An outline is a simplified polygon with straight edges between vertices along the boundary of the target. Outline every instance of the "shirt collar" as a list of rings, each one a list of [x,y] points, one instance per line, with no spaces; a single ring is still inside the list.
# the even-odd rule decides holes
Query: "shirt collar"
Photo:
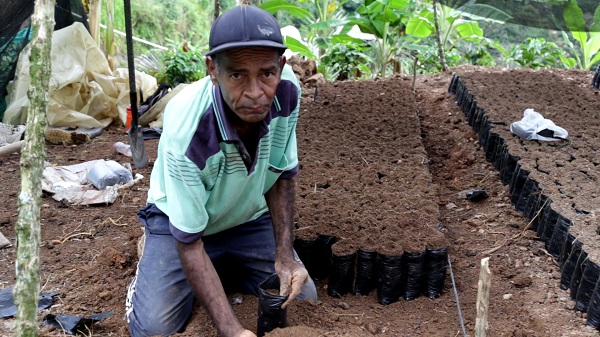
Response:
[[[222,139],[226,142],[241,142],[239,135],[232,124],[231,124],[227,115],[229,108],[224,102],[221,91],[219,86],[212,85],[212,97],[213,107]],[[268,114],[261,122],[258,137],[259,140],[269,132],[269,125],[272,119],[272,116],[281,111],[281,107],[276,96]]]

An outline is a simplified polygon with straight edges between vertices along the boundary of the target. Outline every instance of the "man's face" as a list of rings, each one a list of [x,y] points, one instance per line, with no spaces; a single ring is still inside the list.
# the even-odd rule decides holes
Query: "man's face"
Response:
[[[224,101],[230,108],[244,123],[257,123],[265,118],[271,106],[279,83],[281,79],[281,71],[285,63],[285,57],[279,57],[278,50],[270,48],[254,47],[250,48],[240,48],[224,51],[212,58],[207,58],[206,62],[208,70],[214,85],[220,86]]]

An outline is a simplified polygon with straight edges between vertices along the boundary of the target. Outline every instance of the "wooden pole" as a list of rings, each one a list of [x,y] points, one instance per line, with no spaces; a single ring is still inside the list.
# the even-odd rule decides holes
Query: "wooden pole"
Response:
[[[90,0],[89,3],[89,15],[88,13],[89,20],[90,32],[97,45],[100,46],[100,32],[99,34],[101,15],[101,6],[102,0]]]
[[[20,164],[21,176],[21,191],[18,198],[19,215],[15,228],[17,238],[16,281],[14,289],[14,300],[17,308],[16,319],[16,337],[38,337],[37,308],[39,297],[39,273],[40,265],[39,252],[41,231],[40,226],[41,183],[45,153],[45,137],[47,106],[49,95],[49,82],[51,75],[51,40],[54,24],[55,0],[36,0],[32,20],[34,36],[31,43],[30,68],[31,85],[28,92],[30,102],[27,111],[27,120],[25,137]]]
[[[475,329],[475,337],[485,337],[488,326],[487,319],[488,315],[489,295],[491,283],[491,273],[489,269],[489,256],[481,260],[480,278],[478,282],[478,293],[476,305],[476,309],[477,313]]]

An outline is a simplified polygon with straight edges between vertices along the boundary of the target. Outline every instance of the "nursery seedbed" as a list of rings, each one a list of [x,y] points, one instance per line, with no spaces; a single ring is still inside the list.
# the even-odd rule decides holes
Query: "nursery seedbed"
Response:
[[[570,297],[576,301],[575,309],[588,313],[588,323],[600,328],[600,316],[596,298],[600,294],[594,291],[600,275],[597,258],[599,253],[597,213],[598,209],[598,184],[600,156],[597,145],[600,140],[600,103],[597,90],[590,86],[592,72],[572,71],[567,76],[556,70],[531,71],[523,70],[492,71],[486,76],[471,72],[458,72],[459,76],[451,86],[456,92],[458,101],[486,150],[486,157],[500,170],[502,179],[510,185],[511,199],[516,208],[533,221],[531,227],[545,243],[545,249],[559,261],[562,273],[561,287],[570,291]],[[522,118],[523,110],[532,108],[569,132],[569,140],[555,142],[525,141],[510,132],[509,126]]]
[[[410,80],[396,78],[392,80],[329,83],[318,87],[318,95],[304,105],[303,118],[297,129],[301,170],[297,183],[298,194],[297,203],[296,237],[300,244],[314,242],[312,252],[303,254],[303,249],[296,244],[300,257],[307,263],[308,272],[321,280],[333,273],[334,282],[329,285],[334,286],[339,277],[338,257],[345,256],[349,263],[362,262],[353,255],[356,251],[378,253],[381,257],[372,256],[372,263],[382,262],[381,255],[392,257],[404,257],[390,262],[390,272],[400,278],[401,270],[405,272],[402,288],[408,288],[404,284],[414,276],[419,288],[428,275],[424,267],[426,247],[430,249],[429,262],[434,259],[433,251],[447,248],[447,243],[439,229],[439,210],[435,196],[437,189],[428,170],[428,158],[422,142],[418,117]],[[404,291],[404,298],[413,298],[420,290],[412,291]],[[352,292],[352,279],[341,293]],[[441,268],[444,268],[446,256],[442,253]],[[380,299],[383,304],[398,298]],[[340,295],[339,291],[328,289],[336,295]],[[430,296],[440,295],[432,290]],[[333,263],[329,263],[333,250]],[[444,270],[441,275],[443,285]],[[343,278],[353,278],[353,274]],[[382,270],[376,267],[376,273]]]
[[[519,235],[528,222],[520,213],[511,208],[508,188],[502,185],[495,170],[486,160],[473,132],[456,105],[454,96],[447,93],[451,73],[417,78],[417,107],[422,125],[422,133],[433,181],[439,188],[439,193],[431,197],[439,202],[443,228],[450,245],[450,253],[467,332],[471,336],[475,325],[475,305],[480,258],[489,255],[492,274],[488,336],[568,337],[590,337],[599,335],[580,312],[564,309],[575,305],[559,287],[560,274],[553,258],[543,253],[544,243],[526,235],[505,244],[505,239]],[[56,291],[55,306],[39,313],[39,319],[49,313],[87,316],[110,310],[114,315],[94,325],[93,336],[127,336],[124,308],[126,289],[134,274],[137,262],[136,243],[142,232],[135,212],[145,204],[151,166],[156,156],[157,140],[145,141],[150,160],[150,167],[133,170],[146,176],[141,183],[126,191],[111,205],[95,207],[79,207],[57,202],[46,195],[42,200],[41,286],[43,291]],[[387,305],[379,304],[375,291],[366,296],[345,295],[341,298],[327,296],[328,281],[317,280],[319,301],[316,305],[296,300],[287,311],[290,328],[276,331],[280,336],[299,337],[343,336],[347,337],[382,336],[416,336],[438,337],[462,335],[455,300],[448,279],[440,297],[433,299],[423,296],[407,302],[403,300]],[[15,154],[0,159],[0,229],[14,245],[0,251],[0,287],[14,286],[15,240],[14,227],[17,215],[17,197],[20,189],[19,156]],[[111,154],[113,142],[129,140],[122,127],[113,125],[91,142],[75,146],[47,145],[47,160],[54,165],[69,165],[102,158],[128,162],[132,159]],[[370,82],[356,82],[354,91],[345,86],[329,87],[343,103],[333,118],[344,118],[348,110],[365,109],[360,95],[347,96],[346,92],[369,93]],[[186,331],[176,336],[218,336],[208,314],[197,305]],[[258,302],[254,296],[244,294],[242,303],[233,307],[243,326],[256,331]],[[325,123],[310,108],[316,89],[305,88],[299,123]],[[472,188],[485,188],[490,198],[476,203],[466,200],[463,191]],[[14,319],[0,320],[0,336],[14,336]],[[342,179],[348,188],[359,185],[358,176],[349,171]],[[65,336],[61,331],[41,325],[41,336]],[[315,208],[314,217],[326,217],[324,208]],[[338,156],[338,149],[328,150],[327,143],[322,142],[324,151],[332,151],[331,156]],[[337,205],[347,201],[335,197],[327,203]],[[322,182],[324,177],[314,177],[311,181]],[[404,78],[395,78],[388,81],[410,81]],[[384,92],[390,97],[396,94],[392,90]],[[375,102],[369,111],[379,110]],[[309,140],[322,138],[316,133]],[[363,147],[349,152],[367,151]],[[494,253],[482,254],[494,247]],[[483,68],[466,68],[486,72]]]

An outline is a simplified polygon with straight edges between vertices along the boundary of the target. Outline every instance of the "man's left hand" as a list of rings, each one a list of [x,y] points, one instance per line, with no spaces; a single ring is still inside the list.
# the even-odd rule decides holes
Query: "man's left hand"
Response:
[[[283,302],[282,308],[286,308],[288,304],[300,294],[303,286],[308,280],[308,273],[304,266],[298,261],[292,258],[284,261],[276,261],[275,267],[280,279],[280,296],[290,295],[284,304]]]

